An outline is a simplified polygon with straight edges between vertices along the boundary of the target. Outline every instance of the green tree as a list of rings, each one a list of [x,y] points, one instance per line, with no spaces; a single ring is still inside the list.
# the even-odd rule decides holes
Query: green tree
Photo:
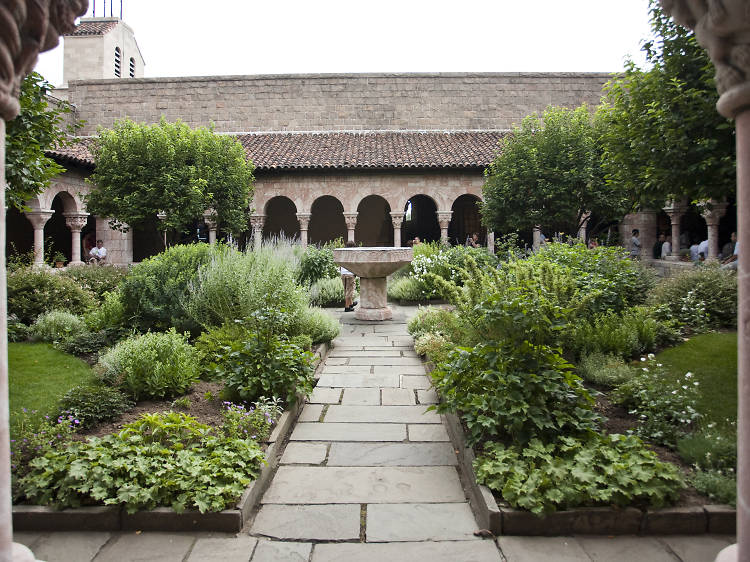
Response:
[[[572,110],[550,106],[541,117],[535,114],[529,116],[500,142],[500,154],[485,172],[484,199],[481,209],[484,226],[499,233],[532,228],[537,224],[575,234],[584,220],[585,213],[590,212],[604,222],[620,218],[627,211],[628,203],[621,192],[605,186],[600,165],[600,151],[592,116],[586,105]]]
[[[718,114],[715,107],[718,97],[713,76],[714,68],[707,54],[697,43],[693,32],[677,25],[663,13],[658,3],[652,0],[650,10],[654,39],[645,43],[643,48],[651,68],[644,70],[629,61],[624,75],[609,82],[597,114],[603,150],[603,166],[607,183],[624,188],[645,207],[660,207],[668,199],[684,197],[696,201],[735,194],[735,145],[733,124]]]
[[[33,72],[23,80],[19,98],[21,110],[18,116],[7,123],[6,138],[6,204],[25,211],[25,202],[46,189],[51,178],[66,170],[46,154],[49,149],[62,146],[68,142],[68,135],[74,133],[79,124],[76,122],[66,125],[67,116],[73,112],[72,105],[66,101],[60,100],[50,101],[47,94],[52,88],[40,74]]]
[[[113,228],[124,230],[137,225],[156,224],[158,212],[165,212],[164,228],[181,229],[202,215],[206,209],[213,208],[223,229],[235,233],[246,231],[247,223],[245,214],[252,191],[253,165],[248,160],[241,144],[229,135],[219,135],[206,128],[191,129],[183,122],[169,123],[163,119],[156,125],[137,124],[129,120],[118,121],[112,129],[100,130],[99,137],[92,147],[97,167],[89,180],[93,187],[86,199],[88,211],[101,216],[111,217],[110,224]]]

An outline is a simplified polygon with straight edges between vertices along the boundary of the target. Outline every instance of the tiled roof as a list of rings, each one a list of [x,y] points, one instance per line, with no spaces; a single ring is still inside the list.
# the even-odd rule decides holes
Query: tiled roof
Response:
[[[498,142],[505,133],[501,132],[447,132],[382,131],[374,132],[284,133],[250,133],[236,135],[257,170],[330,169],[392,169],[415,168],[484,168],[493,161],[498,151]],[[94,160],[88,146],[94,139],[85,138],[70,146],[50,151],[50,155],[64,161],[86,166],[93,166]]]
[[[84,21],[86,20],[80,22],[73,32],[66,34],[68,36],[86,36],[103,35],[110,31],[118,24],[119,20],[91,21]]]

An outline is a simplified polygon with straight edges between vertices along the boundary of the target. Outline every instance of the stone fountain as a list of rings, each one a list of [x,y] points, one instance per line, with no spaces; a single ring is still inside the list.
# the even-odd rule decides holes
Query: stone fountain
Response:
[[[347,269],[360,278],[360,301],[354,315],[356,319],[363,320],[379,321],[392,319],[392,311],[387,305],[387,284],[386,277],[401,267],[411,262],[413,257],[412,248],[384,247],[357,247],[334,249],[334,259],[337,264]]]

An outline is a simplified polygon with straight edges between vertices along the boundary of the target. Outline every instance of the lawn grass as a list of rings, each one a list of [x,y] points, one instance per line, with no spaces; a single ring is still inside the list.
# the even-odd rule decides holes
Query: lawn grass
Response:
[[[8,351],[9,367],[9,396],[11,422],[15,413],[25,408],[43,413],[51,413],[61,396],[71,388],[77,385],[93,382],[95,377],[89,365],[82,360],[54,349],[51,345],[38,343],[10,343]]]
[[[737,332],[709,333],[696,336],[684,343],[657,354],[657,360],[665,365],[673,376],[681,376],[688,372],[692,372],[700,383],[700,397],[697,408],[704,416],[704,423],[715,422],[720,425],[724,425],[728,419],[736,423],[737,415]]]

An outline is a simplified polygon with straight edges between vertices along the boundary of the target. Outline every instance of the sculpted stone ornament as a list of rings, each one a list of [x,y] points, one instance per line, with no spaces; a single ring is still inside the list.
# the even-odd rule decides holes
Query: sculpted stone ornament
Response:
[[[20,110],[18,99],[21,81],[34,67],[39,53],[53,48],[58,45],[60,35],[72,31],[75,27],[75,19],[85,13],[88,7],[88,0],[0,0],[0,117],[7,121],[14,118]]]

